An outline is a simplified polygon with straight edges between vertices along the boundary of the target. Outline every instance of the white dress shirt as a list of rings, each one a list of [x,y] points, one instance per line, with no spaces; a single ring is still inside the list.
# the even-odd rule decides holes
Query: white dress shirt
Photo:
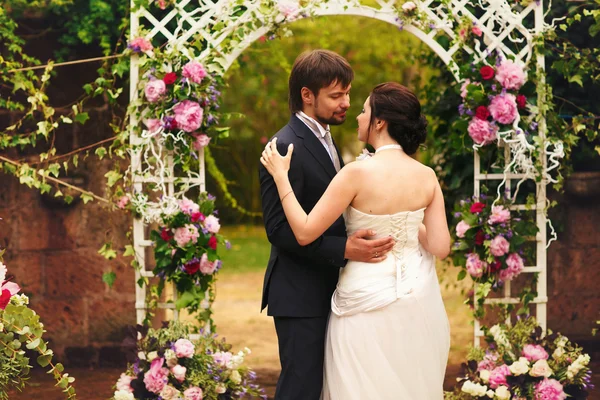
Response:
[[[319,123],[314,119],[309,116],[302,111],[296,112],[296,115],[315,135],[322,144],[329,155],[333,163],[333,158],[326,141],[325,140],[325,136],[329,130],[329,124],[326,129]]]

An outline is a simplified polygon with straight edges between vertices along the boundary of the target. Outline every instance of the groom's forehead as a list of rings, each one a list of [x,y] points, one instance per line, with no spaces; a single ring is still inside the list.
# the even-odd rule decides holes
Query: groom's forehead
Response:
[[[349,92],[351,88],[351,84],[346,85],[348,86],[343,86],[342,82],[335,81],[330,84],[330,85],[325,87],[321,89],[321,92],[324,92],[328,94],[337,93],[345,93]]]

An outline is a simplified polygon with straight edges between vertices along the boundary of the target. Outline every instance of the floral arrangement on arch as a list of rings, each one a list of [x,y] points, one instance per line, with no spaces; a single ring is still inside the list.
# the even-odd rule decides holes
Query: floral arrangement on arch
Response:
[[[210,74],[203,64],[172,49],[166,51],[160,48],[155,48],[149,40],[143,37],[136,37],[128,42],[128,49],[132,53],[141,55],[140,61],[139,100],[131,105],[138,107],[141,124],[138,128],[144,138],[162,138],[167,149],[173,150],[182,155],[193,153],[208,145],[211,139],[209,132],[216,136],[223,132],[223,128],[218,128],[218,100],[221,93],[218,89],[217,75]]]
[[[249,349],[235,353],[231,353],[231,346],[223,340],[217,340],[217,335],[202,332],[197,340],[190,340],[190,327],[176,322],[172,322],[161,329],[155,330],[140,326],[130,328],[130,336],[124,340],[122,347],[130,363],[126,372],[122,374],[116,384],[113,400],[154,400],[218,400],[248,398],[267,398],[262,389],[254,382],[256,374],[243,364],[245,356],[251,353]]]
[[[579,400],[588,398],[589,392],[593,387],[590,383],[591,371],[589,367],[590,358],[588,354],[584,354],[581,348],[569,341],[567,337],[549,332],[547,336],[542,336],[542,329],[533,317],[520,319],[512,326],[501,324],[495,325],[485,332],[488,349],[476,348],[471,350],[468,363],[463,364],[463,373],[453,393],[446,393],[445,400],[495,399],[499,400],[520,399],[549,400],[563,400],[567,399]]]
[[[42,367],[50,367],[49,373],[54,377],[56,384],[63,391],[65,399],[76,399],[75,388],[71,385],[75,379],[65,372],[62,364],[52,362],[54,352],[48,348],[48,343],[43,340],[44,326],[36,312],[28,307],[29,299],[25,294],[19,294],[20,288],[12,279],[2,258],[4,250],[0,250],[0,400],[8,399],[8,390],[13,388],[20,391],[25,387],[31,367],[30,362],[30,354],[26,354],[26,350],[34,351],[37,355],[37,363]]]
[[[465,79],[460,88],[460,94],[463,100],[458,109],[461,118],[459,124],[464,127],[476,145],[481,146],[492,144],[498,139],[498,133],[509,130],[514,130],[517,135],[528,135],[537,129],[537,123],[530,118],[523,118],[528,108],[527,98],[522,89],[527,81],[527,74],[523,65],[498,55],[495,59],[488,57],[493,63],[489,64],[487,60],[465,66],[461,69],[461,74]],[[481,29],[474,25],[469,27],[462,28],[460,32],[468,32],[464,34],[481,36]]]
[[[499,288],[504,282],[511,281],[523,271],[525,260],[533,258],[533,250],[528,250],[522,245],[528,240],[534,239],[538,229],[534,219],[511,210],[511,200],[504,198],[498,200],[483,194],[477,199],[465,199],[460,201],[455,205],[454,216],[457,220],[454,230],[454,246],[452,250],[452,256],[453,264],[461,269],[458,277],[460,281],[469,274],[473,281],[479,284],[477,297],[478,305],[476,313],[482,313],[481,306],[485,298],[491,290]]]
[[[154,253],[156,264],[153,273],[162,280],[157,287],[157,298],[162,292],[165,282],[174,282],[178,295],[176,303],[177,309],[185,308],[191,313],[199,312],[198,320],[203,324],[208,322],[213,330],[211,317],[210,304],[212,300],[212,293],[207,298],[207,293],[211,293],[216,274],[220,269],[222,264],[217,251],[219,247],[230,248],[230,243],[219,234],[220,225],[214,205],[215,196],[204,193],[199,197],[199,202],[195,202],[185,197],[179,200],[179,210],[170,216],[164,214],[158,230],[153,230],[150,234],[151,239],[154,243]]]

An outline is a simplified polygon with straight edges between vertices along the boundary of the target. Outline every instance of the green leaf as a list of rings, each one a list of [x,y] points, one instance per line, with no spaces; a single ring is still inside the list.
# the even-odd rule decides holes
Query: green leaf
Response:
[[[126,256],[133,256],[135,255],[135,251],[132,245],[126,245],[125,247],[125,251],[123,255]]]
[[[579,75],[574,75],[570,77],[569,76],[568,82],[574,82],[578,83],[582,88],[583,86],[582,77]]]
[[[36,338],[36,339],[28,343],[27,343],[26,347],[31,350],[36,348],[39,346],[40,342],[40,338]]]
[[[107,284],[109,288],[112,288],[116,279],[116,275],[115,272],[111,271],[112,272],[107,272],[103,274],[102,278],[103,282]]]
[[[81,112],[75,116],[75,121],[81,124],[82,125],[86,123],[86,122],[89,118],[89,116],[87,112]]]
[[[105,243],[102,247],[102,248],[97,252],[109,260],[116,258],[117,254],[116,253],[112,248],[112,243],[108,242],[110,243]]]
[[[120,180],[123,176],[122,174],[118,172],[113,170],[108,172],[104,175],[107,179],[107,186],[112,187],[116,182]]]
[[[41,355],[37,357],[37,361],[38,363],[41,367],[45,367],[48,366],[52,358],[52,355],[50,354],[44,354],[46,355]]]
[[[457,279],[459,281],[463,280],[466,276],[466,270],[462,269],[459,273]]]
[[[177,310],[181,310],[181,309],[186,307],[190,304],[195,300],[195,298],[194,294],[188,291],[185,292],[179,296],[175,304]]]
[[[85,205],[86,204],[89,202],[94,200],[94,198],[93,196],[85,192],[81,194],[81,198]]]
[[[102,160],[106,154],[106,148],[102,147],[98,147],[95,151],[96,157],[97,155],[99,159]]]

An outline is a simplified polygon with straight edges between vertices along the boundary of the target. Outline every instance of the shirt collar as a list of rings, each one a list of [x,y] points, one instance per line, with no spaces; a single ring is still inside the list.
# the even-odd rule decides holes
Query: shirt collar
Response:
[[[323,138],[324,138],[328,131],[329,131],[330,127],[329,125],[325,128],[319,123],[314,119],[309,116],[302,111],[295,113],[301,121],[302,121],[316,134]]]

